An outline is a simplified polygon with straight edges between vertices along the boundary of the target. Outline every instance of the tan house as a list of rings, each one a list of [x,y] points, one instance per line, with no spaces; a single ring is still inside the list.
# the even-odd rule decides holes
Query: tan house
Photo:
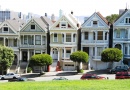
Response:
[[[50,49],[50,54],[52,57],[54,61],[59,62],[61,63],[57,65],[61,68],[61,69],[65,71],[66,70],[75,70],[76,66],[76,64],[72,61],[70,59],[70,54],[74,52],[75,51],[77,51],[78,38],[78,34],[77,33],[80,26],[80,24],[77,19],[73,16],[73,12],[70,13],[72,14],[65,14],[60,17],[52,26],[50,29],[50,45],[51,51]]]

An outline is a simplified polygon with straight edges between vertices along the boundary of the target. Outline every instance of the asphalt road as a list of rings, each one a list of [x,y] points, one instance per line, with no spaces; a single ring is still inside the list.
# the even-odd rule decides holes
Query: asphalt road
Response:
[[[80,80],[80,78],[82,75],[83,74],[79,74],[75,71],[60,71],[56,72],[47,72],[43,75],[39,75],[39,73],[33,73],[21,75],[22,77],[26,77],[30,79],[32,79],[36,81],[50,81],[55,78],[60,77],[64,77],[68,79],[69,80]],[[90,71],[86,70],[85,69],[84,73],[92,73],[97,74],[97,75],[106,77],[108,80],[114,80],[115,78],[115,74],[108,74],[108,71],[106,70]]]

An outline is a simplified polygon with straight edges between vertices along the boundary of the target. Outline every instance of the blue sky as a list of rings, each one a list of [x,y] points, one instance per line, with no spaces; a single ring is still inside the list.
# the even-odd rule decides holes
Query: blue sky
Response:
[[[44,15],[44,13],[48,13],[46,14],[50,15],[54,13],[57,16],[59,16],[59,11],[60,9],[64,10],[65,13],[70,13],[72,10],[74,13],[74,15],[79,16],[87,16],[92,15],[95,11],[98,12],[98,11],[104,16],[106,16],[112,14],[117,14],[119,13],[119,9],[125,9],[126,7],[126,2],[127,4],[128,9],[130,5],[130,0],[0,0],[1,9],[6,10],[4,9],[9,9],[15,11],[20,11],[26,14],[29,12],[31,12],[35,14]]]

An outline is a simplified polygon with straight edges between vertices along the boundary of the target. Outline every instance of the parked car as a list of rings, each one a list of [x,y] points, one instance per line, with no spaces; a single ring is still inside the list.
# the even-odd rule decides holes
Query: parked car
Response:
[[[119,66],[114,67],[116,68],[110,69],[109,73],[114,74],[118,72],[122,72],[129,71],[129,66],[127,65],[117,65]]]
[[[96,75],[97,74],[85,74],[83,75],[82,75],[80,79],[83,80],[98,80],[107,79],[105,77]]]
[[[57,78],[52,79],[54,80],[69,80],[67,78],[63,77],[59,77]]]
[[[19,74],[11,73],[7,73],[6,75],[2,75],[1,78],[1,80],[8,79],[15,79],[20,77],[20,75]]]
[[[117,72],[115,76],[115,79],[130,79],[130,72]]]
[[[27,77],[20,77],[16,79],[10,79],[7,81],[12,82],[21,82],[30,81],[34,81],[36,80],[25,78]]]

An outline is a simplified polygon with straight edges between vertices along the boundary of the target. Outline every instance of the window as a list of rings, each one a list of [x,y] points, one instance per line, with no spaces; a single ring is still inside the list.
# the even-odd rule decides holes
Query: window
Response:
[[[127,50],[128,50],[127,46],[125,46],[125,54],[127,54]]]
[[[17,39],[14,39],[14,45],[16,48],[17,44]]]
[[[95,32],[93,32],[93,40],[95,40]]]
[[[103,50],[103,48],[101,47],[97,47],[97,56],[101,56],[101,54]]]
[[[35,25],[31,25],[31,29],[35,29]]]
[[[27,44],[27,36],[24,36],[24,44]]]
[[[35,50],[35,54],[41,54],[41,51],[39,50]]]
[[[66,22],[61,22],[61,28],[66,28]]]
[[[8,39],[6,37],[5,42],[6,42],[5,45],[8,46]]]
[[[54,42],[55,42],[59,41],[57,40],[58,36],[57,38],[57,33],[54,33]]]
[[[130,18],[126,18],[125,21],[126,24],[130,24]]]
[[[120,29],[116,30],[116,38],[120,38],[120,30],[118,30]]]
[[[35,45],[41,45],[41,35],[35,35]]]
[[[4,32],[8,32],[8,27],[4,27],[3,30]]]
[[[103,40],[103,31],[98,31],[98,38],[96,39],[100,40]]]
[[[125,38],[129,37],[128,36],[128,31],[126,29],[125,34]]]
[[[66,37],[66,42],[71,42],[71,34],[67,34]]]
[[[105,32],[105,40],[107,40],[107,32]]]
[[[73,34],[73,42],[77,41],[76,40],[76,34]]]
[[[66,57],[69,58],[71,53],[71,50],[66,50]]]
[[[88,32],[83,33],[85,34],[84,39],[87,40],[88,40]]]
[[[97,21],[93,21],[93,25],[97,25]]]

